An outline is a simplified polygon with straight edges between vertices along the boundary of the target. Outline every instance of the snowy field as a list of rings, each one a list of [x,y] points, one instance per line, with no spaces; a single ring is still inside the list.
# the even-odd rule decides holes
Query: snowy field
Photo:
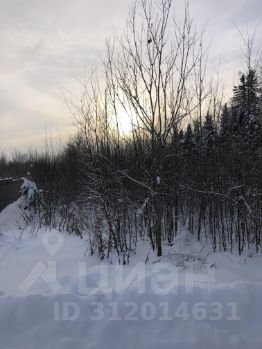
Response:
[[[173,247],[165,250],[166,257],[159,260],[143,246],[128,266],[101,263],[95,257],[87,256],[88,241],[59,232],[39,230],[36,237],[27,231],[21,231],[19,204],[15,203],[6,208],[0,215],[0,349],[7,349],[102,349],[106,348],[119,349],[170,349],[199,348],[222,349],[236,348],[262,349],[262,272],[262,255],[240,257],[220,253],[212,254],[207,247],[203,248],[185,234],[178,236]]]

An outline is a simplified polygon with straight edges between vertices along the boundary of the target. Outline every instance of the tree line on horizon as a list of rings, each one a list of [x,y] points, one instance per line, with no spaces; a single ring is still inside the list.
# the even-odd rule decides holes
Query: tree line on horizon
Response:
[[[173,5],[173,0],[152,1],[142,0],[131,9],[124,35],[107,44],[107,55],[104,61],[104,85],[92,79],[89,87],[85,84],[80,101],[66,100],[77,124],[77,133],[58,154],[49,150],[43,153],[18,154],[10,162],[3,156],[0,160],[0,171],[2,176],[28,176],[43,190],[37,193],[31,207],[24,214],[25,221],[36,229],[42,226],[53,227],[88,238],[90,254],[96,254],[102,260],[111,258],[113,252],[117,253],[119,262],[126,265],[141,240],[147,241],[159,257],[163,254],[163,245],[171,246],[179,233],[186,230],[202,243],[211,244],[213,251],[229,251],[241,254],[248,249],[261,251],[262,205],[262,83],[258,65],[254,66],[251,61],[253,38],[249,38],[247,45],[248,64],[237,85],[233,87],[233,97],[224,105],[219,98],[219,86],[212,85],[207,79],[206,72],[207,58],[203,43],[203,33],[196,32],[189,14],[189,5],[185,4],[185,16],[181,25],[175,22],[173,35],[168,35]],[[133,130],[128,134],[122,133],[118,115],[119,105],[129,115]],[[112,124],[111,115],[116,118]]]

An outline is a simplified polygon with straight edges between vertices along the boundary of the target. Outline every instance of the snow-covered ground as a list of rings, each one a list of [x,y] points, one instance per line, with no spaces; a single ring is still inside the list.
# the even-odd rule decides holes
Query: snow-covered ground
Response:
[[[19,201],[6,208],[0,215],[0,349],[7,349],[81,349],[128,348],[149,349],[162,349],[205,348],[216,349],[243,348],[262,349],[262,272],[262,256],[245,257],[233,256],[229,254],[210,254],[208,247],[204,248],[185,234],[178,236],[172,248],[165,248],[166,257],[159,260],[152,254],[148,254],[148,245],[140,246],[138,253],[131,260],[131,264],[127,266],[100,263],[96,258],[87,255],[88,241],[65,233],[41,230],[34,237],[27,231],[22,232],[19,205]]]

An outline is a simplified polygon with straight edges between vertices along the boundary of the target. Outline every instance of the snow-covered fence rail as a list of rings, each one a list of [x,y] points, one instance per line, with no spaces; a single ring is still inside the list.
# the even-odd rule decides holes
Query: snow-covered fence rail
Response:
[[[0,177],[0,211],[3,209],[9,204],[13,202],[19,198],[20,194],[20,188],[23,182],[23,180],[19,178],[5,178],[1,179]]]

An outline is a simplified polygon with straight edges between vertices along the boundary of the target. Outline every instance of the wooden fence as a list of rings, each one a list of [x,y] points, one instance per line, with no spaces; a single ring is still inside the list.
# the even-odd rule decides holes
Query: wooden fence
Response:
[[[20,194],[20,188],[23,182],[22,179],[13,178],[3,179],[0,178],[0,211],[3,210],[6,206],[15,201],[19,198]]]

